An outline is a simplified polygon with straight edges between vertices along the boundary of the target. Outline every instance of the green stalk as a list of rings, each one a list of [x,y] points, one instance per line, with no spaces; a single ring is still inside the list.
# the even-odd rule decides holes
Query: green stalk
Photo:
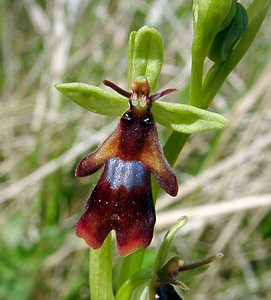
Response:
[[[163,147],[164,153],[168,161],[171,166],[174,166],[175,163],[187,140],[189,136],[188,134],[181,133],[174,131],[171,134]],[[160,188],[156,180],[152,180],[152,189],[153,197],[155,204],[159,194]]]
[[[109,234],[101,248],[97,250],[90,249],[89,270],[89,276],[90,298],[92,300],[114,300],[112,285],[112,245],[111,234]]]
[[[199,107],[200,107],[200,103],[202,102],[202,84],[203,68],[204,60],[205,56],[202,55],[202,49],[197,47],[198,46],[193,46],[192,49],[192,62],[191,71],[190,92],[190,96],[189,103],[194,106]]]

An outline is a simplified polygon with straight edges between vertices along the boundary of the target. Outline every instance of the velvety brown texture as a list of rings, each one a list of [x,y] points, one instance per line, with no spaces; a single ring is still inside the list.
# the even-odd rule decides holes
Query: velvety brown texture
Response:
[[[129,99],[130,109],[123,115],[117,128],[96,151],[91,153],[81,160],[76,169],[76,176],[87,176],[92,174],[104,165],[104,170],[95,188],[89,197],[85,210],[77,224],[76,234],[84,239],[89,246],[95,249],[101,247],[106,237],[111,230],[115,230],[119,255],[125,256],[141,247],[147,247],[152,239],[155,221],[155,213],[151,189],[150,173],[154,175],[162,188],[173,197],[177,194],[178,188],[176,177],[164,156],[158,137],[156,128],[151,111],[152,102],[176,90],[170,89],[149,96],[150,88],[146,78],[140,78],[140,81],[134,81],[131,85],[131,94],[110,81],[105,80],[104,84],[113,89],[118,93]]]

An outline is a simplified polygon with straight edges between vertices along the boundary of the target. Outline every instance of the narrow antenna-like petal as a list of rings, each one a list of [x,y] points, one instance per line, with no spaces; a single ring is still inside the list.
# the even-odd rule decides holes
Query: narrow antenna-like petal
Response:
[[[105,85],[111,88],[119,94],[129,99],[130,95],[130,93],[129,92],[124,90],[120,87],[118,86],[114,83],[108,80],[103,80],[104,85]]]
[[[154,102],[154,101],[160,99],[158,98],[162,98],[162,97],[171,93],[177,90],[178,89],[168,89],[161,91],[155,94],[150,96],[151,101]]]

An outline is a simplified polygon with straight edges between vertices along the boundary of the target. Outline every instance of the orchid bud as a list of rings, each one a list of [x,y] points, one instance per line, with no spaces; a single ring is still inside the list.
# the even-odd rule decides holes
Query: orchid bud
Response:
[[[208,54],[208,57],[215,62],[222,62],[227,60],[234,46],[239,40],[242,36],[246,30],[248,25],[248,18],[247,13],[244,7],[239,3],[235,3],[235,13],[230,23],[222,31],[218,32],[213,42]]]
[[[194,35],[193,48],[198,48],[204,58],[206,57],[214,39],[216,35],[227,22],[231,21],[232,16],[233,4],[234,0],[219,0],[221,1],[213,0],[194,0],[193,5],[194,27]]]

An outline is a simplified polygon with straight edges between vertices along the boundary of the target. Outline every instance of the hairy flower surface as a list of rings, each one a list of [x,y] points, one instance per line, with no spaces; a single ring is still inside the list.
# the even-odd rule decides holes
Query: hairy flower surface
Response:
[[[169,89],[150,96],[149,94],[150,88],[146,79],[142,77],[132,83],[130,94],[106,79],[103,83],[129,99],[130,109],[123,114],[116,129],[97,150],[91,153],[81,160],[76,169],[76,176],[87,176],[92,174],[104,165],[103,173],[89,198],[84,212],[77,224],[76,234],[84,239],[89,246],[95,249],[100,247],[111,230],[115,230],[119,255],[125,256],[139,248],[148,246],[152,239],[155,220],[155,213],[151,189],[150,173],[153,174],[163,189],[172,196],[177,195],[178,187],[176,177],[164,155],[158,138],[156,126],[151,111],[151,106],[154,101],[163,96],[174,91],[174,89]]]

